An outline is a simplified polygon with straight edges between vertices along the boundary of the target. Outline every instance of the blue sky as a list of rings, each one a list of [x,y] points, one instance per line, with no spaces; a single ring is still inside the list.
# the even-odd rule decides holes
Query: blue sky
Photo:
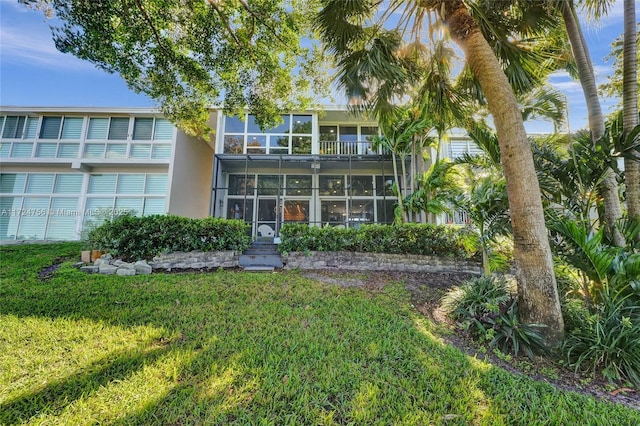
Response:
[[[130,91],[118,75],[109,74],[94,67],[89,63],[59,52],[54,47],[47,21],[40,12],[32,11],[12,0],[0,0],[0,106],[80,106],[103,107],[149,107],[155,104],[145,96]],[[609,15],[597,23],[583,21],[585,36],[590,46],[590,53],[593,60],[598,81],[603,82],[612,71],[612,64],[604,62],[604,58],[610,51],[610,45],[623,31],[623,0],[617,0],[614,8]],[[566,94],[569,107],[569,129],[574,130],[586,127],[586,110],[580,86],[565,73],[556,73],[551,78],[552,85]],[[537,123],[528,125],[530,131],[550,131],[550,125]],[[616,105],[616,100],[602,100],[606,113],[611,105]],[[640,16],[640,0],[636,0],[636,8]]]

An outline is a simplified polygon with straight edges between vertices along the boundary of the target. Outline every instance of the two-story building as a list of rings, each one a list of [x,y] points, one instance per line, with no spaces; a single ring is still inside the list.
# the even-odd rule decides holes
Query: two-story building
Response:
[[[393,168],[390,155],[372,145],[371,138],[379,132],[376,122],[355,118],[344,108],[326,108],[323,112],[309,111],[282,115],[283,124],[263,132],[250,114],[242,120],[212,109],[210,123],[216,135],[208,142],[189,137],[151,108],[58,108],[0,107],[0,240],[80,239],[86,229],[112,215],[128,211],[140,215],[169,213],[194,218],[210,216],[241,219],[251,223],[253,236],[275,236],[283,223],[293,222],[319,226],[355,227],[369,223],[392,223],[395,200],[392,190]],[[463,138],[453,139],[448,148],[451,154],[473,151],[473,145]]]

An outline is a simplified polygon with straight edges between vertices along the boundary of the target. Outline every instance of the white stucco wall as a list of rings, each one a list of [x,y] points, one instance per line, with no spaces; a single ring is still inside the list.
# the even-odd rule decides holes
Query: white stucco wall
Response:
[[[168,213],[193,218],[200,218],[209,216],[211,192],[211,183],[213,164],[213,149],[204,141],[187,136],[179,130],[176,137],[173,161],[169,169],[169,200]]]

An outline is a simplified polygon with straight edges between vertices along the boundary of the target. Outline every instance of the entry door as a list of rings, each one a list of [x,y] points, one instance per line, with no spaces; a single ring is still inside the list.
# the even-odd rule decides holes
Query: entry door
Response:
[[[279,220],[277,220],[277,198],[271,197],[272,198],[262,197],[258,197],[257,222],[257,227],[256,229],[258,237],[274,237],[279,226]]]

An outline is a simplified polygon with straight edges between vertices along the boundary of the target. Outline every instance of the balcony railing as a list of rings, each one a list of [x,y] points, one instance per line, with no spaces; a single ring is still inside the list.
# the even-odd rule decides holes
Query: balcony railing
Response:
[[[387,151],[380,148],[374,149],[371,142],[367,141],[360,141],[356,142],[352,141],[319,141],[319,155],[384,155],[389,154]]]

